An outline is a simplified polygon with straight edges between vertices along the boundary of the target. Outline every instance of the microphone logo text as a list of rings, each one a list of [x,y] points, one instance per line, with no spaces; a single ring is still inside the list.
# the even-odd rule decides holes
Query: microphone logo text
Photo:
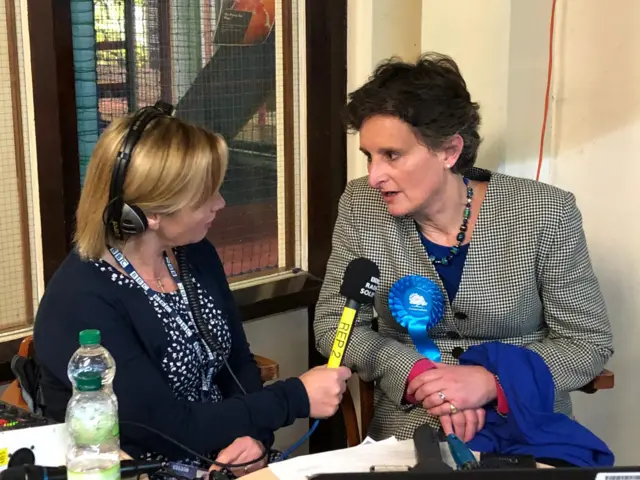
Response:
[[[348,339],[351,327],[351,323],[340,322],[338,326],[338,330],[336,332],[335,341],[334,347],[338,347],[332,350],[332,355],[337,358],[341,358]]]
[[[360,289],[360,294],[364,295],[370,298],[374,298],[376,292],[379,284],[379,279],[376,277],[371,277],[369,281],[365,285],[365,286]]]

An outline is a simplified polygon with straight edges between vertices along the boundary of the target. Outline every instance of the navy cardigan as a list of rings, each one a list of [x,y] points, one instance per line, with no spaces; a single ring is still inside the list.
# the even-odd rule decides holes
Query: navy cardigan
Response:
[[[207,240],[186,247],[190,270],[198,281],[216,301],[227,317],[232,339],[232,347],[228,362],[248,394],[244,396],[224,367],[213,380],[220,388],[225,399],[218,403],[189,402],[177,399],[168,383],[161,362],[168,344],[164,329],[144,292],[138,288],[125,289],[113,282],[92,264],[81,260],[75,252],[70,253],[48,284],[37,313],[34,330],[35,356],[42,370],[41,379],[46,415],[57,421],[64,421],[66,407],[71,394],[71,385],[67,376],[67,363],[78,346],[78,333],[84,329],[100,329],[103,343],[117,362],[114,390],[118,399],[120,421],[134,421],[155,429],[204,455],[214,453],[229,445],[238,437],[250,436],[271,445],[274,431],[309,415],[309,401],[303,384],[297,377],[263,387],[257,366],[250,351],[236,305],[230,290],[222,264],[215,249]],[[186,457],[184,451],[154,433],[123,423],[120,429],[122,449],[133,456],[152,450],[175,460]]]

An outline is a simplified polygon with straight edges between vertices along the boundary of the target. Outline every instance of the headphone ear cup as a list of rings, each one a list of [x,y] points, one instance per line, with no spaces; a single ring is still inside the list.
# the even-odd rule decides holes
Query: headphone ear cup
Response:
[[[125,203],[123,206],[121,221],[121,228],[124,233],[130,235],[134,235],[142,233],[148,228],[148,222],[146,216],[140,208],[135,205],[131,206]]]

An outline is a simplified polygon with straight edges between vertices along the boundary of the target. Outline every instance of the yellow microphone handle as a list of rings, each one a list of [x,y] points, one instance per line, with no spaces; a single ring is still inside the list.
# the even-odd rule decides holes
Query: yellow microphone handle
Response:
[[[342,359],[350,334],[357,311],[356,309],[345,306],[338,327],[329,359],[327,364],[329,368],[336,368],[340,366]]]

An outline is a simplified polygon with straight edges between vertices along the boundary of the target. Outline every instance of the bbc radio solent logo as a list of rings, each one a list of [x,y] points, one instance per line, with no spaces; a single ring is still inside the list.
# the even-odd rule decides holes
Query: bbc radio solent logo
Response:
[[[372,276],[368,282],[366,282],[365,286],[360,289],[360,294],[364,295],[370,298],[374,298],[376,292],[379,285],[379,278]]]

